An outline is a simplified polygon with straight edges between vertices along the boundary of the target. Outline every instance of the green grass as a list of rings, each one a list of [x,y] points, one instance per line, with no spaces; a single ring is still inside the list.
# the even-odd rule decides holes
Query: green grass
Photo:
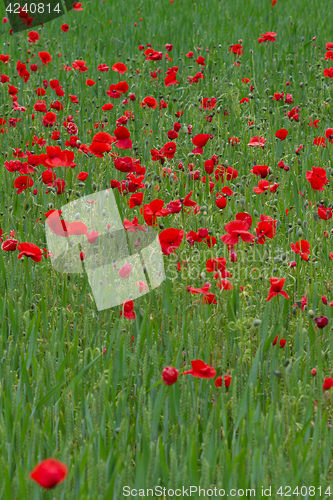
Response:
[[[95,124],[107,117],[105,131],[113,134],[117,120],[126,109],[134,111],[135,119],[127,124],[137,150],[123,153],[140,159],[151,187],[145,191],[144,204],[161,197],[167,204],[193,191],[192,198],[206,208],[197,215],[173,215],[158,220],[165,227],[183,228],[185,233],[207,227],[218,242],[211,250],[202,243],[190,247],[185,239],[175,255],[164,256],[167,279],[160,288],[135,301],[136,320],[120,318],[120,307],[97,312],[86,275],[58,274],[47,260],[17,259],[17,252],[0,252],[0,499],[7,500],[75,499],[96,500],[125,498],[123,486],[133,489],[199,487],[206,489],[256,488],[256,498],[261,498],[261,488],[272,488],[271,498],[282,498],[277,492],[296,497],[330,499],[327,489],[332,483],[332,404],[322,387],[325,378],[332,376],[333,338],[333,308],[321,302],[322,294],[332,301],[332,222],[313,218],[314,203],[332,200],[332,181],[323,192],[313,191],[304,174],[314,166],[324,166],[330,179],[332,144],[324,148],[313,145],[313,139],[332,126],[330,78],[323,78],[323,70],[333,64],[324,60],[326,42],[331,42],[329,7],[305,0],[279,1],[273,8],[269,0],[197,0],[106,2],[83,2],[83,12],[73,12],[38,29],[41,38],[36,45],[28,44],[28,31],[9,35],[9,24],[1,24],[2,52],[13,60],[0,68],[18,88],[18,102],[27,112],[12,111],[6,83],[1,86],[0,117],[5,118],[8,132],[0,136],[2,161],[13,159],[12,148],[25,149],[34,134],[55,146],[50,137],[54,128],[46,129],[41,122],[42,112],[30,119],[37,96],[34,91],[44,80],[59,79],[66,95],[60,98],[49,88],[44,99],[48,105],[58,98],[65,108],[57,112],[62,150],[69,137],[62,123],[70,113],[78,127],[81,143],[90,144]],[[18,195],[12,185],[16,174],[0,168],[0,227],[5,235],[15,229],[18,241],[28,241],[46,249],[44,213],[93,192],[110,187],[110,179],[126,179],[114,167],[111,158],[86,157],[74,149],[77,168],[58,168],[56,174],[67,182],[65,194],[46,193],[46,188],[38,179],[43,167],[33,176],[38,193],[35,197],[30,189]],[[240,242],[236,247],[238,262],[230,263],[226,246],[221,242],[225,224],[243,210],[251,214],[254,226],[262,213],[280,221],[274,238],[261,245]],[[186,166],[192,161],[204,176],[204,161],[215,154],[238,170],[238,179],[226,183],[236,192],[222,212],[215,206],[215,197],[202,182],[189,179]],[[200,296],[187,293],[187,285],[199,288],[207,281],[214,283],[213,276],[205,271],[207,258],[226,256],[234,290],[222,292],[213,284],[217,305],[202,305]],[[215,368],[218,376],[232,375],[230,389],[214,387],[214,381],[180,375],[177,383],[169,387],[160,382],[165,365],[188,371],[193,359],[201,359]],[[193,126],[191,137],[180,130],[175,158],[162,166],[173,168],[180,182],[174,183],[163,177],[159,162],[151,162],[150,148],[162,148],[175,121]],[[51,456],[69,465],[68,477],[52,491],[45,491],[28,477],[35,464]],[[28,48],[31,52],[28,67],[40,50],[49,50],[53,62],[32,74],[27,84],[17,76],[16,61],[26,61]],[[111,101],[104,91],[122,79],[127,81],[137,100],[125,106],[116,98],[112,111],[102,112],[101,105]],[[260,179],[249,172],[254,164],[271,166],[271,180],[281,185],[276,193],[255,195],[253,189]],[[171,61],[148,62],[137,46],[148,44],[165,55],[165,43],[172,43]],[[279,296],[266,303],[271,276],[285,277],[289,301]],[[213,133],[202,156],[190,156],[194,134]],[[294,254],[289,246],[301,237],[310,242],[311,254],[307,263]],[[199,108],[202,98],[215,96],[218,100],[211,124]],[[147,95],[169,102],[167,109],[146,110],[138,105]],[[138,207],[130,211],[124,198],[114,191],[124,218],[144,220]],[[201,69],[193,60],[200,54],[206,58],[205,78],[190,86],[187,78]],[[78,59],[86,60],[88,73],[65,72],[61,67]],[[177,65],[179,85],[164,87],[165,70]],[[237,57],[227,49],[241,38],[244,49],[239,68],[233,65]],[[294,104],[272,101],[272,94],[284,91],[293,94]],[[250,137],[258,135],[268,138],[264,149],[247,147]],[[330,318],[324,330],[318,330],[308,311]],[[268,30],[277,32],[277,41],[258,44],[257,38]],[[249,94],[249,86],[240,81],[245,77],[251,78],[254,98],[242,105],[238,102]],[[294,106],[301,106],[298,124],[283,115]],[[110,69],[115,62],[125,62],[129,69],[122,77]],[[290,132],[284,143],[275,141],[275,132],[282,127]],[[292,306],[306,294],[309,304],[304,311]],[[286,347],[271,346],[276,335],[287,340]],[[81,170],[90,174],[83,186],[75,178]],[[9,117],[23,118],[14,129],[8,127]],[[281,158],[291,167],[289,173],[276,167]],[[188,270],[176,271],[177,262],[188,260]],[[97,64],[108,63],[110,72],[98,73]],[[242,141],[233,148],[227,141],[234,135]],[[156,81],[149,74],[157,68],[163,70]],[[320,119],[318,130],[308,126],[310,120]],[[71,104],[68,94],[76,94],[80,104]],[[59,30],[62,22],[71,26],[67,34]],[[87,77],[97,81],[94,87],[85,86]],[[184,56],[191,49],[196,54],[192,61]],[[45,153],[30,143],[28,150]],[[299,156],[294,153],[301,143],[304,147]],[[184,173],[176,167],[180,161],[185,165]],[[288,268],[288,262],[295,260],[298,267]],[[178,110],[185,111],[181,119],[174,116]]]

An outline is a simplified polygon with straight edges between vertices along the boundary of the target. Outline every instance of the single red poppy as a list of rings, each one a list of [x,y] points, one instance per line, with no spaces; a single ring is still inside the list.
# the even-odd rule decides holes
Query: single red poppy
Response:
[[[14,251],[17,249],[18,241],[19,240],[11,239],[7,239],[2,243],[1,248],[4,251]]]
[[[163,254],[168,255],[172,253],[181,245],[184,235],[184,231],[180,229],[170,228],[162,231],[159,235],[159,240]]]
[[[310,252],[310,243],[307,241],[302,239],[301,241],[301,245],[299,241],[296,242],[296,244],[292,243],[291,244],[291,248],[296,254],[300,254],[302,259],[306,261],[308,261]]]
[[[333,378],[326,378],[323,385],[323,390],[328,390],[333,387]]]
[[[282,289],[284,285],[286,278],[282,278],[280,279],[275,277],[271,277],[270,279],[271,285],[268,296],[266,300],[267,301],[269,301],[274,297],[279,294],[286,298],[287,299],[289,299],[289,295],[283,290]]]
[[[38,464],[29,475],[31,479],[32,479],[45,489],[51,489],[66,479],[68,473],[68,469],[66,465],[59,461],[51,458],[43,461]]]
[[[238,243],[239,237],[245,242],[251,242],[255,239],[254,235],[248,232],[248,230],[250,227],[249,222],[242,220],[235,220],[230,222],[225,225],[225,231],[230,234],[221,237],[221,240],[226,244],[230,245],[234,245]]]
[[[193,377],[204,378],[214,378],[216,375],[216,370],[208,364],[206,364],[201,360],[197,359],[199,360],[195,360],[191,361],[192,369],[191,369],[187,371],[183,372],[183,375],[187,374],[191,374]]]
[[[18,259],[20,259],[24,256],[29,257],[36,262],[40,262],[42,258],[43,253],[41,249],[36,245],[31,243],[26,242],[24,243],[19,243],[17,247],[17,248],[20,252],[18,256]]]
[[[124,63],[118,62],[112,66],[112,70],[119,73],[119,74],[123,74],[127,71],[127,67]]]
[[[114,134],[116,138],[115,146],[120,149],[131,149],[132,147],[132,142],[130,139],[130,133],[129,131],[126,127],[122,126],[118,126],[114,132]]]
[[[13,186],[16,188],[17,188],[17,194],[20,194],[24,189],[25,191],[28,187],[32,187],[34,184],[34,182],[32,178],[27,175],[21,175],[15,179]]]
[[[38,54],[39,57],[44,65],[48,65],[52,60],[52,58],[50,54],[46,51],[40,51]]]
[[[308,182],[310,182],[312,189],[316,190],[317,191],[324,191],[324,187],[323,186],[327,184],[328,180],[326,176],[326,172],[324,168],[319,167],[315,167],[313,166],[311,171],[307,171],[306,174],[306,178]]]
[[[285,129],[281,129],[277,131],[275,135],[278,138],[282,141],[285,140],[288,134],[288,131]]]
[[[131,300],[129,300],[122,304],[122,311],[120,312],[120,316],[123,316],[128,319],[135,319],[136,315],[133,309],[134,309],[134,302]]]

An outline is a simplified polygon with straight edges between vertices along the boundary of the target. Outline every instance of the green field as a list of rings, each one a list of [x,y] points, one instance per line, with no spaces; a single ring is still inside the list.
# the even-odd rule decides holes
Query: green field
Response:
[[[124,498],[223,498],[284,498],[329,499],[333,497],[332,445],[333,325],[333,168],[331,156],[333,148],[332,76],[324,76],[324,70],[333,66],[333,42],[329,2],[252,0],[127,0],[94,0],[44,25],[10,34],[11,23],[2,23],[0,57],[1,76],[0,93],[0,236],[3,248],[0,252],[0,500],[118,500]],[[157,234],[174,227],[183,236],[170,255],[163,254],[166,279],[160,287],[134,300],[135,319],[124,318],[121,305],[98,311],[86,274],[59,273],[47,255],[45,214],[62,206],[126,180],[127,172],[116,170],[113,154],[138,159],[145,170],[137,193],[143,193],[142,204],[130,208],[127,202],[133,194],[112,188],[122,218],[146,223],[141,209],[156,199],[163,200],[165,210],[170,202],[180,200],[181,211],[158,217],[154,228]],[[53,488],[44,488],[29,476],[39,463],[52,457],[67,466],[67,476]],[[74,153],[76,167],[47,165],[51,145]],[[250,216],[251,222],[240,239],[231,249],[227,223]],[[102,131],[115,138],[99,157],[92,152],[93,136]],[[128,128],[133,147],[124,150],[114,145],[117,126]],[[215,369],[213,376],[185,374],[197,359]],[[33,243],[44,255],[36,261],[26,254],[19,257],[21,243]],[[179,370],[178,380],[170,385],[163,383],[162,372],[166,366]],[[273,277],[285,280],[282,292],[268,300]],[[197,134],[211,135],[201,154],[193,153]],[[129,90],[110,96],[109,86],[126,81]],[[18,177],[28,175],[34,184],[18,193]],[[176,144],[175,156],[166,157],[162,146],[172,141]],[[174,84],[166,86],[167,69],[177,67]],[[264,180],[250,170],[255,166],[268,166]],[[190,192],[197,209],[183,207],[183,200]],[[257,42],[267,31],[276,33],[276,41]],[[226,206],[220,209],[215,202],[217,192],[225,195]],[[57,114],[54,126],[44,126],[49,112]],[[163,58],[149,61],[148,44]],[[111,69],[116,62],[127,65],[124,75]],[[249,145],[252,137],[262,137],[264,147]],[[39,52],[49,52],[52,61],[43,65]],[[157,108],[142,104],[148,95],[156,100]],[[192,236],[201,229],[208,229],[208,239]],[[75,70],[75,61],[85,61],[86,71]],[[274,134],[283,128],[289,132],[283,141]],[[80,140],[76,148],[66,143],[72,135]],[[29,42],[29,31],[39,32],[39,40]],[[214,98],[214,107],[203,109],[205,100]],[[30,154],[43,155],[45,162],[29,159]],[[12,250],[3,245],[8,239],[17,241]],[[243,48],[238,54],[228,49],[237,43]],[[81,171],[90,175],[83,181],[76,178]],[[43,172],[52,177],[49,187],[44,181]],[[1,2],[0,20],[7,15]],[[65,182],[53,183],[52,173]],[[211,170],[206,162],[216,154]],[[50,106],[59,100],[64,109]],[[96,69],[106,63],[109,72]],[[298,242],[302,255],[293,250]],[[112,102],[110,111],[101,107]],[[222,275],[215,276],[218,265]]]

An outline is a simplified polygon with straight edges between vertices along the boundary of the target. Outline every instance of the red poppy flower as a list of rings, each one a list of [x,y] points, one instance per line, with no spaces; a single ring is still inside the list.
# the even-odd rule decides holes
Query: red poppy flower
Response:
[[[267,41],[272,41],[272,42],[276,40],[275,38],[277,35],[276,33],[272,32],[267,32],[264,34],[260,35],[260,38],[258,38],[258,42],[261,43]]]
[[[77,11],[83,11],[82,7],[82,3],[78,2],[74,2],[73,5],[73,9]]]
[[[162,375],[162,379],[165,385],[172,385],[177,382],[178,378],[179,372],[176,368],[172,367],[165,367],[163,370]]]
[[[263,137],[255,136],[251,138],[249,144],[248,142],[248,146],[254,147],[255,146],[259,146],[263,148],[263,150],[265,146],[265,142],[267,142],[267,139],[261,138]]]
[[[110,91],[106,91],[106,92],[108,96],[113,98],[117,98],[121,97],[122,94],[127,92],[129,88],[129,87],[126,81],[121,81],[115,85],[113,84],[110,85],[109,90]]]
[[[36,245],[31,243],[19,243],[17,247],[17,248],[20,252],[18,256],[18,259],[20,259],[24,256],[29,257],[36,262],[40,262],[42,258],[43,253],[41,249]]]
[[[126,127],[122,126],[118,126],[114,132],[114,134],[117,140],[114,145],[118,148],[121,149],[131,149],[132,147],[132,142],[130,139],[130,133],[129,131]]]
[[[280,347],[280,348],[284,348],[286,343],[286,339],[280,339],[279,343]]]
[[[204,378],[214,378],[216,375],[216,370],[208,364],[206,364],[201,360],[195,360],[191,361],[192,369],[187,371],[183,372],[183,375],[187,374],[191,374],[193,377]]]
[[[285,129],[281,129],[277,131],[275,135],[278,138],[282,141],[285,140],[288,134],[288,131]]]
[[[311,126],[309,127],[313,126],[313,128],[318,128],[318,124],[320,121],[319,119],[315,120],[312,123],[312,119],[310,118],[309,126]],[[326,138],[327,137],[326,135],[326,131],[325,134]],[[332,131],[333,134],[333,129],[331,129]]]
[[[40,51],[38,54],[39,57],[44,65],[48,65],[48,63],[50,63],[52,59],[51,55],[48,52],[44,51]]]
[[[229,52],[232,52],[237,55],[242,55],[243,53],[243,47],[239,44],[235,44],[229,47]]]
[[[78,180],[81,181],[81,182],[86,180],[89,175],[87,172],[80,172],[78,176],[77,177]]]
[[[225,269],[226,265],[226,259],[224,258],[215,258],[211,259],[208,259],[206,263],[206,268],[207,272],[213,272],[216,273],[212,276],[216,279],[228,277],[232,277],[232,274],[231,274]]]
[[[323,186],[327,184],[328,180],[326,176],[326,172],[324,168],[318,167],[312,167],[312,171],[307,171],[306,174],[306,178],[311,185],[312,189],[316,190],[317,191],[324,191],[324,187]]]
[[[323,390],[328,390],[333,387],[333,379],[331,378],[326,378],[323,385]]]
[[[155,199],[149,204],[143,206],[140,211],[144,216],[144,219],[146,223],[150,226],[154,225],[158,225],[156,223],[157,217],[164,217],[170,214],[169,210],[163,208],[164,202],[164,201],[159,199]]]
[[[43,461],[39,463],[29,475],[31,479],[32,479],[44,488],[49,489],[54,488],[58,484],[65,480],[67,476],[68,470],[67,466],[61,462],[51,458]]]
[[[158,108],[157,107],[157,103],[156,99],[150,96],[148,96],[143,99],[143,103],[148,107],[154,109]]]
[[[146,232],[147,231],[145,227],[144,226],[139,224],[138,221],[137,217],[134,217],[132,221],[132,222],[125,218],[123,223],[125,230],[126,230],[133,233],[134,232],[135,233],[138,231]]]
[[[192,152],[192,153],[201,155],[203,152],[203,148],[207,143],[210,137],[210,134],[197,134],[197,135],[193,137],[192,142],[196,147]]]
[[[260,244],[264,244],[266,240],[266,237],[270,239],[274,237],[276,229],[275,228],[276,221],[273,221],[270,217],[271,221],[265,220],[261,220],[261,221],[257,223],[257,227],[255,228],[257,235],[259,245]]]
[[[284,95],[284,92],[280,93],[274,93],[274,95],[272,99],[276,101],[282,100]]]
[[[168,74],[164,80],[166,88],[167,87],[168,87],[175,84],[179,84],[179,81],[176,80],[177,75],[178,74],[174,71]]]
[[[163,56],[162,52],[156,51],[151,48],[148,48],[144,53],[147,57],[146,56],[146,60],[156,61],[161,60]]]
[[[255,165],[251,170],[252,173],[256,175],[260,176],[261,179],[266,178],[269,172],[269,167],[266,165]]]
[[[184,235],[184,231],[180,229],[170,228],[162,231],[159,235],[159,240],[163,254],[165,255],[169,255],[175,251],[181,245]]]
[[[174,155],[175,155],[176,149],[177,147],[175,142],[167,142],[163,147],[160,152],[164,155],[163,156],[169,159],[173,159]]]
[[[301,246],[298,240],[296,244],[291,243],[291,248],[296,254],[300,254],[302,259],[306,261],[308,261],[310,252],[310,243],[307,241],[302,239],[301,242]]]
[[[127,203],[130,208],[135,208],[133,207],[138,206],[142,205],[142,204],[144,193],[133,193]]]
[[[118,157],[114,159],[114,162],[115,168],[121,172],[129,173],[136,172],[139,165],[139,160],[134,160],[133,158],[129,157]]]
[[[219,193],[216,194],[217,198],[216,197],[215,202],[216,206],[220,209],[224,209],[226,207],[227,203],[227,199],[223,196],[219,195],[221,194]]]
[[[95,81],[91,79],[87,79],[86,81],[86,85],[88,86],[92,86],[95,85],[96,82]]]
[[[34,31],[31,31],[28,33],[29,37],[28,42],[31,43],[36,43],[39,39],[40,38],[38,32]]]
[[[274,297],[279,294],[286,298],[287,299],[289,299],[289,295],[283,290],[282,289],[284,285],[286,278],[278,279],[280,278],[273,277],[271,279],[270,277],[271,286],[269,290],[269,293],[267,298],[266,301],[269,301]]]
[[[12,239],[7,239],[2,243],[1,248],[4,251],[15,251],[17,247],[18,243],[18,240]],[[1,240],[2,242],[2,237]]]
[[[103,63],[105,64],[101,64],[97,66],[97,70],[102,72],[106,72],[109,71],[109,66],[108,68],[107,64]]]
[[[211,110],[212,109],[216,106],[217,101],[218,100],[214,97],[210,98],[203,98],[202,101],[202,107],[205,109]]]
[[[122,311],[120,312],[120,316],[123,316],[128,319],[135,319],[136,315],[133,309],[134,309],[134,302],[131,300],[129,300],[122,304]]]
[[[329,67],[331,68],[325,68],[324,71],[324,77],[328,77],[333,78],[333,67]]]
[[[253,191],[257,194],[260,194],[267,190],[274,192],[278,189],[279,185],[278,183],[271,184],[269,181],[265,180],[260,180],[257,187],[253,187]]]
[[[245,102],[249,102],[249,98],[245,97],[243,98],[238,102],[241,104]]]
[[[326,209],[324,205],[322,205],[318,208],[317,212],[320,219],[324,220],[328,220],[332,218],[332,209],[331,207],[327,208]]]
[[[243,213],[237,213],[236,216],[236,220],[239,220],[244,221],[251,227],[253,221],[251,215],[245,212],[241,212]]]
[[[317,137],[313,140],[313,144],[317,145],[318,146],[326,147],[326,138],[324,137]]]
[[[45,127],[52,127],[54,123],[55,123],[57,119],[57,115],[55,113],[51,112],[47,112],[43,117],[42,122]]]
[[[179,136],[179,135],[175,130],[171,130],[167,132],[168,139],[172,140],[178,138]]]
[[[107,152],[111,151],[112,148],[110,143],[95,141],[93,141],[90,145],[88,149],[88,151],[98,157],[102,158],[104,157],[104,153]]]
[[[220,377],[217,377],[214,383],[215,387],[219,388],[222,387],[222,383],[223,381],[222,376],[218,376]],[[232,378],[233,377],[225,375],[224,378],[225,387],[228,388],[230,385]]]
[[[123,74],[127,71],[127,67],[124,63],[118,62],[120,63],[117,63],[112,66],[112,70],[119,73],[119,74]]]
[[[324,316],[320,317],[316,317],[314,320],[317,325],[318,328],[323,329],[328,323],[328,318]]]
[[[52,184],[52,183],[56,178],[56,177],[55,173],[49,170],[42,172],[42,182],[45,184]]]
[[[230,137],[229,139],[229,143],[233,146],[241,142],[239,138],[232,136],[234,137]]]
[[[60,147],[56,146],[47,146],[46,151],[48,156],[44,160],[45,167],[49,168],[62,167],[60,166],[73,168],[77,165],[73,161],[75,157],[74,152],[67,150],[62,151]]]
[[[34,182],[32,178],[27,175],[21,175],[15,179],[13,186],[16,188],[17,188],[17,194],[20,194],[24,189],[25,191],[28,187],[32,187],[34,184]]]
[[[251,224],[245,220],[233,220],[225,225],[225,231],[230,234],[221,237],[222,242],[229,245],[236,245],[239,241],[239,237],[245,242],[251,242],[255,239],[254,235],[248,232],[249,227],[250,228]]]
[[[231,167],[227,167],[219,166],[218,167],[215,171],[215,177],[216,181],[221,180],[222,183],[224,181],[224,177],[223,174],[226,173],[227,173],[226,180],[229,181],[238,177],[238,171],[235,169]]]
[[[69,29],[69,28],[68,24],[63,24],[61,25],[61,29],[63,32],[67,32]]]
[[[196,60],[197,63],[202,66],[205,66],[205,58],[201,56],[199,56]]]
[[[104,111],[112,110],[111,109],[115,106],[111,103],[107,103],[103,105],[101,109]]]

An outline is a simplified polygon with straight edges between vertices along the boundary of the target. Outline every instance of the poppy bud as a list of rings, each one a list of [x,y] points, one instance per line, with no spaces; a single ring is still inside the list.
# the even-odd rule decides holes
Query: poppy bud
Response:
[[[171,385],[175,383],[178,379],[178,377],[179,373],[177,369],[173,367],[165,367],[162,373],[162,377],[163,381],[166,385]]]
[[[315,315],[315,314],[313,310],[309,310],[308,313],[308,314],[312,319]]]
[[[317,374],[316,369],[317,368],[313,368],[311,371],[311,375],[314,376],[316,376],[316,372]]]

